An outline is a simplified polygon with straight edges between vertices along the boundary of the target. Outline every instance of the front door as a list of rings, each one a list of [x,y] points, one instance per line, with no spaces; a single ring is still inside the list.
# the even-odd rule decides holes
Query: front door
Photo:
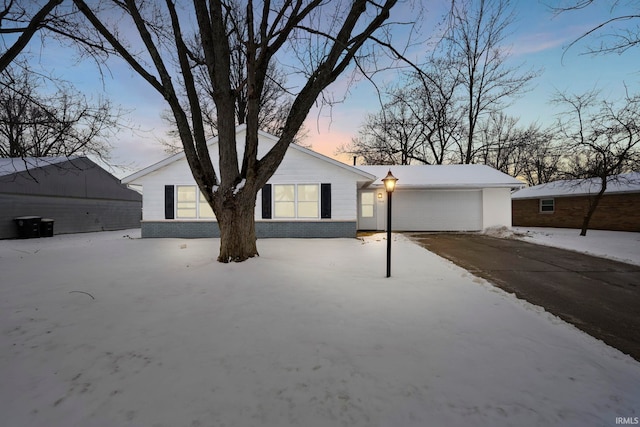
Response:
[[[358,206],[358,230],[377,230],[377,225],[376,208],[375,191],[371,190],[364,190],[359,193]]]

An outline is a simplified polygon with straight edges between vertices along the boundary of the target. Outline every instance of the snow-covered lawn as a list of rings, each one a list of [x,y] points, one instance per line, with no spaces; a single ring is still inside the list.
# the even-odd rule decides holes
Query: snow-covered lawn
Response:
[[[617,260],[636,265],[640,265],[640,233],[599,230],[588,230],[585,236],[579,236],[580,230],[573,229],[526,227],[513,227],[512,231],[523,240],[534,243],[568,249],[606,258]]]
[[[170,426],[537,426],[615,426],[617,417],[640,417],[640,363],[541,310],[494,287],[399,236],[394,237],[392,278],[385,278],[385,242],[383,234],[357,239],[304,240],[276,239],[258,241],[261,257],[239,264],[223,265],[215,262],[218,240],[138,239],[138,230],[61,236],[44,239],[0,241],[0,413],[2,426]]]

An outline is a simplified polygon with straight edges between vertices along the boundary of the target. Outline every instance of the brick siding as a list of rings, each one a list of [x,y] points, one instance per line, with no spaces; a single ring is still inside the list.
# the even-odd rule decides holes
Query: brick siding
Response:
[[[541,213],[539,207],[540,199],[512,199],[512,216],[513,226],[573,228],[581,228],[583,219],[588,209],[588,196],[573,196],[571,197],[555,197],[555,209],[553,213]],[[601,200],[589,224],[589,228],[594,229],[640,232],[640,193],[605,195]]]
[[[357,228],[356,221],[256,221],[256,234],[258,238],[356,238]],[[220,233],[217,222],[207,221],[142,221],[141,226],[141,237],[146,238],[204,238],[219,237]]]

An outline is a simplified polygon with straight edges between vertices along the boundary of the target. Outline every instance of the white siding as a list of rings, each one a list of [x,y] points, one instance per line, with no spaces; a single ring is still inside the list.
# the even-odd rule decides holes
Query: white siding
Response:
[[[512,227],[511,193],[509,188],[486,188],[482,190],[483,194],[482,198],[483,206],[483,227],[484,229],[492,227]]]
[[[182,159],[166,166],[143,177],[135,182],[143,185],[143,220],[164,220],[164,191],[165,185],[196,185],[195,181],[187,164],[186,159]]]
[[[268,182],[272,184],[289,184],[293,183],[312,184],[331,183],[332,201],[332,220],[357,220],[357,206],[356,201],[357,187],[355,176],[348,171],[311,156],[299,151],[289,149],[278,169]],[[256,216],[258,220],[261,210],[261,195],[259,194],[257,202]]]
[[[357,180],[363,178],[348,170],[321,159],[300,151],[290,148],[278,169],[268,182],[272,184],[291,184],[295,183],[312,184],[331,183],[332,201],[332,220],[356,220],[357,216],[356,196],[357,192]],[[134,184],[141,184],[143,188],[143,221],[164,220],[164,185],[196,185],[186,160],[182,158],[159,169],[135,180]],[[268,140],[260,140],[260,156],[271,147],[272,142]],[[258,192],[256,203],[256,219],[261,219],[261,192]],[[214,165],[217,165],[217,144],[211,148],[211,154]],[[243,140],[244,134],[238,134],[239,140]]]

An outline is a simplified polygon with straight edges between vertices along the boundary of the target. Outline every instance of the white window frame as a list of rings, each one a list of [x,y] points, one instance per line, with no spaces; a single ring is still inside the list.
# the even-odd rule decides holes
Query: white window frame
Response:
[[[547,198],[543,199],[539,199],[539,212],[542,213],[546,214],[550,214],[555,212],[555,199],[553,198]],[[550,211],[547,209],[543,209],[546,207],[551,207]],[[543,202],[550,202],[550,204],[546,204]]]
[[[320,183],[281,183],[272,185],[272,206],[273,218],[282,220],[291,219],[320,219],[321,199]],[[278,186],[293,186],[293,200],[289,201],[278,201],[276,197],[276,192]],[[300,200],[299,186],[312,186],[316,187],[317,199],[314,201]],[[278,214],[278,203],[293,203],[293,215],[288,215],[286,216]],[[301,204],[308,204],[316,203],[316,211],[314,216],[301,216],[300,211],[304,211],[304,209],[300,209]]]
[[[176,185],[175,208],[175,219],[196,219],[198,214],[197,193],[197,186],[191,185]],[[188,189],[193,190],[194,201],[186,200],[180,201],[181,189]],[[180,210],[191,210],[195,211],[193,216],[188,216],[180,214]],[[186,208],[179,205],[182,203],[193,203],[193,208]]]
[[[291,219],[296,218],[296,194],[297,190],[295,184],[274,184],[272,187],[272,197],[273,219]],[[293,200],[277,200],[277,191],[278,187],[293,187]],[[280,211],[279,215],[279,208],[286,205],[288,207],[289,203],[293,205],[293,211],[292,215],[283,215]]]
[[[215,220],[215,215],[212,211],[212,216],[204,216],[202,211],[203,205],[205,205],[210,208],[204,196],[197,186],[198,185],[176,185],[175,198],[175,219],[183,220],[188,219],[192,219]],[[180,215],[179,213],[181,209],[180,203],[187,203],[191,201],[180,201],[179,198],[181,188],[188,188],[195,192],[195,199],[192,203],[194,204],[193,210],[195,210],[195,216],[190,216]],[[185,209],[191,209],[189,208],[182,208]]]
[[[296,204],[295,202],[296,210],[296,217],[303,219],[318,219],[320,216],[321,199],[320,188],[320,184],[296,184]],[[315,187],[316,199],[314,200],[300,200],[300,187]],[[308,209],[302,209],[300,208],[310,206],[315,203],[315,214],[302,216],[300,211],[305,211]]]
[[[360,193],[360,214],[362,218],[375,218],[375,213],[376,195],[374,191],[364,191]],[[371,203],[365,203],[364,197],[371,197]],[[370,208],[365,210],[365,207]]]

